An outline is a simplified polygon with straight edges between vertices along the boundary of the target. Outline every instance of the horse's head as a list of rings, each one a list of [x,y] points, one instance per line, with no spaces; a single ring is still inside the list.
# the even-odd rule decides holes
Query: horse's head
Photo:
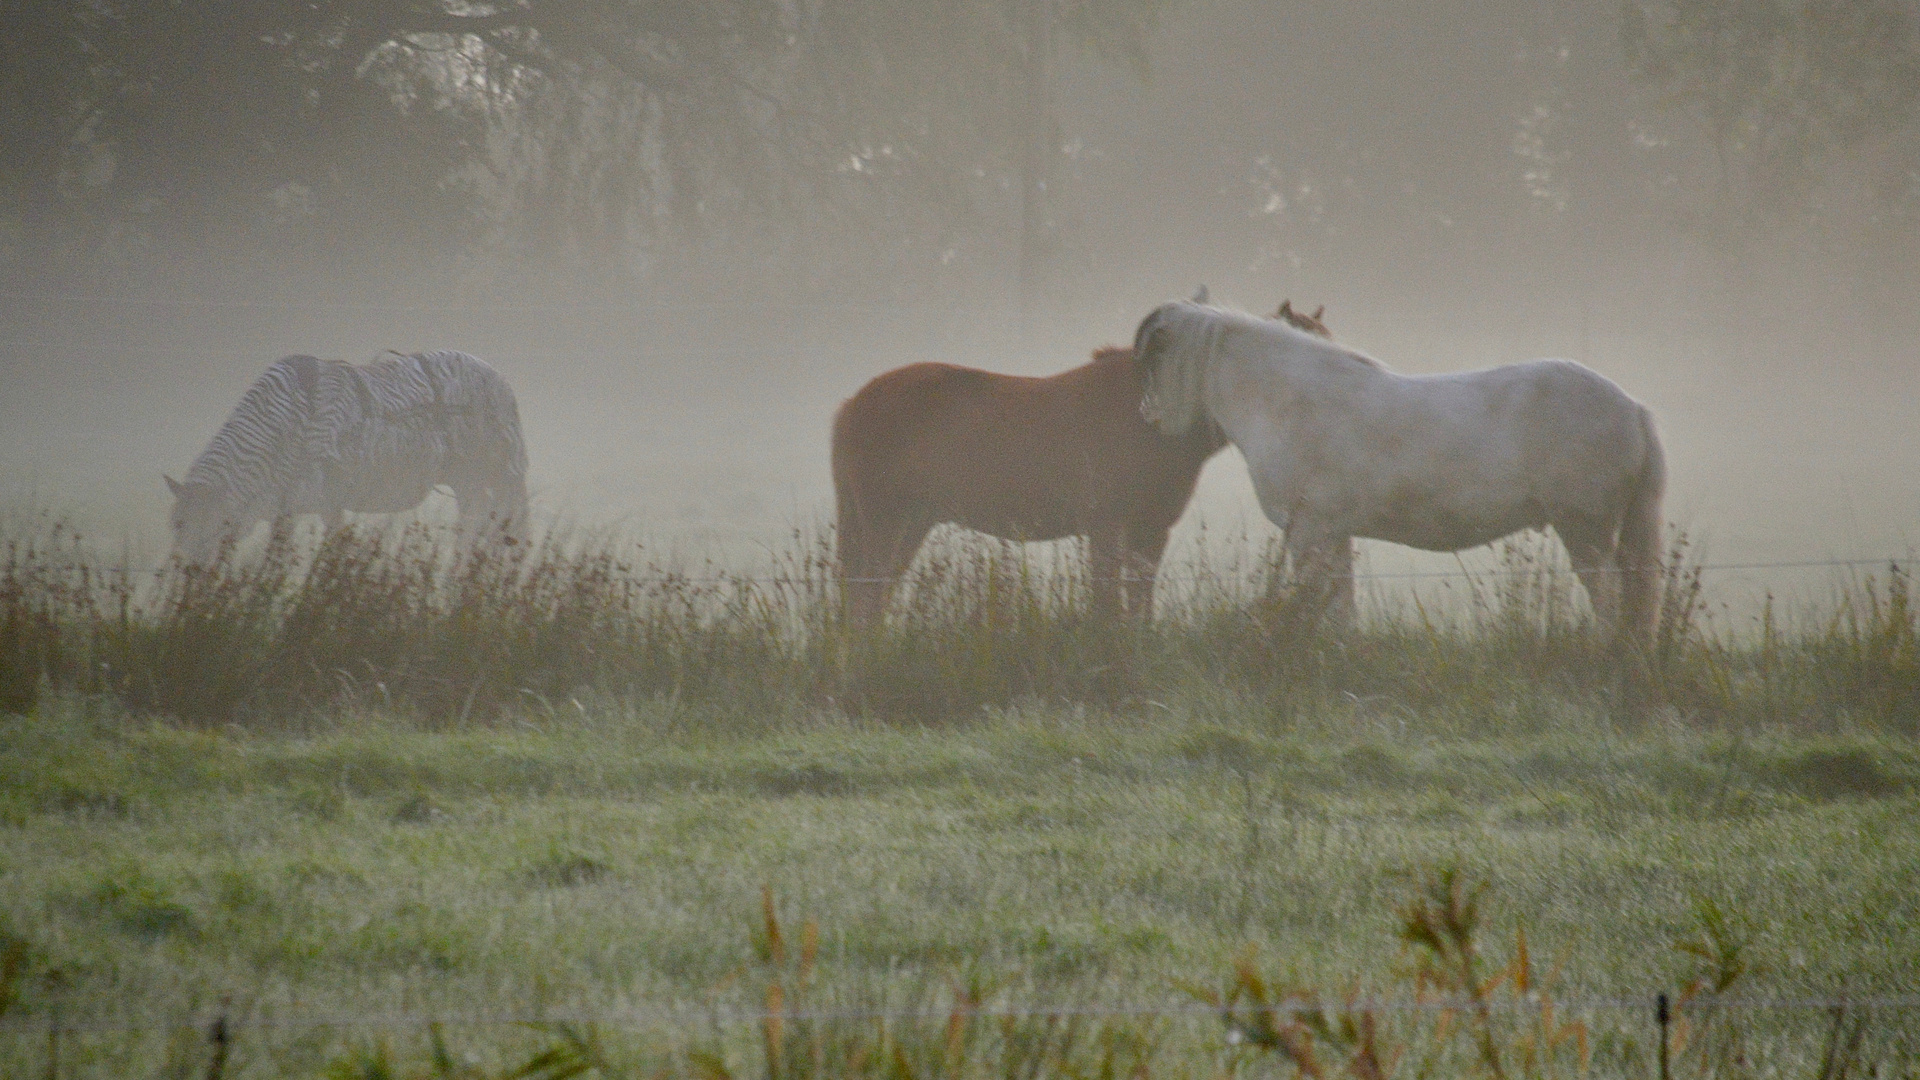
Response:
[[[239,531],[215,485],[201,481],[176,481],[170,477],[164,477],[175,499],[170,518],[174,554],[182,562],[191,565],[204,565],[214,562]]]
[[[1153,398],[1152,390],[1162,361],[1166,336],[1164,315],[1173,305],[1165,303],[1148,314],[1137,327],[1130,356],[1148,396],[1142,403],[1142,414],[1150,419],[1148,402]]]
[[[1210,304],[1208,286],[1201,284],[1191,299],[1184,301],[1173,301],[1160,305],[1143,320],[1136,332],[1133,353],[1136,366],[1150,383],[1161,358],[1150,347],[1162,342],[1155,335],[1160,334],[1162,325],[1173,312]]]
[[[1333,336],[1323,320],[1325,305],[1321,305],[1310,315],[1295,310],[1289,299],[1283,300],[1279,308],[1272,317],[1295,328],[1331,341]]]
[[[1167,302],[1152,310],[1137,327],[1133,347],[1133,361],[1144,391],[1140,406],[1141,416],[1166,435],[1181,435],[1189,429],[1201,408],[1199,383],[1204,377],[1203,365],[1193,361],[1188,323],[1209,309],[1205,307],[1207,293],[1204,285],[1192,300]]]

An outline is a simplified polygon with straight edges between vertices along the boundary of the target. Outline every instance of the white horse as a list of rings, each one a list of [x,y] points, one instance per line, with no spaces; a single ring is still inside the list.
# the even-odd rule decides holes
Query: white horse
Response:
[[[1200,421],[1215,424],[1244,454],[1263,513],[1285,532],[1285,547],[1305,595],[1329,597],[1332,617],[1350,623],[1354,612],[1351,538],[1379,539],[1436,552],[1479,546],[1522,529],[1552,526],[1567,550],[1598,618],[1613,624],[1621,643],[1646,643],[1657,618],[1665,460],[1650,411],[1608,379],[1572,361],[1549,359],[1472,372],[1425,376],[1398,375],[1370,357],[1274,321],[1207,305],[1197,300],[1166,303],[1144,318],[1135,337],[1135,357],[1146,380],[1141,414],[1171,436]]]

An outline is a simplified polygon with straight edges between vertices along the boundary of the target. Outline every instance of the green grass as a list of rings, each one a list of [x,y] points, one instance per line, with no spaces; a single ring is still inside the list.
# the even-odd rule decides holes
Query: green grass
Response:
[[[1275,561],[1200,571],[1149,623],[1114,625],[1091,616],[1078,568],[962,544],[924,558],[887,626],[858,629],[841,620],[826,545],[799,539],[762,576],[668,572],[616,539],[566,532],[456,560],[430,531],[342,532],[315,552],[276,539],[264,553],[139,587],[44,517],[5,541],[0,593],[0,1075],[78,1076],[946,1076],[1349,1075],[1361,1080],[1450,1076],[1649,1076],[1654,1067],[1653,994],[1680,999],[1679,1076],[1915,1077],[1920,1009],[1729,1009],[1726,996],[1867,998],[1920,993],[1920,626],[1905,566],[1841,582],[1826,606],[1717,622],[1676,539],[1653,648],[1621,656],[1592,628],[1550,546],[1522,540],[1453,607],[1379,607],[1344,637],[1302,634]],[[1470,999],[1456,1015],[1363,1006],[1420,992]],[[232,1037],[217,1068],[201,1027],[218,1014]]]
[[[0,724],[0,917],[44,976],[24,982],[1,1053],[8,1075],[42,1067],[49,1009],[84,1024],[66,1037],[64,1076],[146,1075],[165,1061],[172,1032],[229,999],[237,1041],[229,1075],[310,1075],[383,1031],[419,1057],[427,1019],[442,1018],[461,1045],[505,1055],[532,1036],[473,1018],[634,1014],[604,1033],[611,1047],[671,1063],[710,1044],[747,1061],[760,1038],[751,1024],[713,1024],[704,1005],[761,1006],[751,966],[765,885],[790,924],[808,916],[821,928],[813,996],[833,1004],[925,1001],[957,977],[985,980],[999,1004],[1069,1007],[1190,1001],[1181,985],[1224,985],[1244,944],[1293,985],[1395,987],[1396,908],[1428,869],[1452,866],[1491,883],[1489,940],[1505,943],[1522,923],[1542,962],[1560,960],[1559,997],[1642,997],[1683,984],[1689,959],[1671,946],[1691,933],[1702,900],[1730,913],[1751,937],[1747,992],[1782,995],[1915,993],[1920,910],[1920,754],[1909,740],[1872,737],[1734,738],[1671,728],[1621,733],[1564,726],[1504,739],[1295,722],[1144,710],[1019,709],[932,729],[820,719],[747,734],[706,732],[666,703],[451,733],[367,715],[299,735],[182,730],[62,701]],[[1590,1014],[1597,1073],[1645,1075],[1648,1017]],[[1217,1023],[1186,1017],[1163,1033],[1153,1071],[1212,1072],[1225,1050]],[[1817,1072],[1824,1014],[1766,1016],[1772,1059]],[[1916,1025],[1911,1012],[1875,1016],[1873,1053],[1912,1052]]]

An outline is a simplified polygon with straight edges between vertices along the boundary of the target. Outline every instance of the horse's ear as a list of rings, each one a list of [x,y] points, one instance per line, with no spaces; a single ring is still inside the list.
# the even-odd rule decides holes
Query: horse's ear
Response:
[[[1295,318],[1295,313],[1291,307],[1290,298],[1283,300],[1274,318],[1286,320],[1291,322]]]
[[[185,484],[175,480],[170,476],[163,474],[163,478],[166,482],[172,495],[177,498],[181,497],[186,488]]]
[[[1192,303],[1199,304],[1205,304],[1209,302],[1209,292],[1206,284],[1201,284],[1191,300]]]

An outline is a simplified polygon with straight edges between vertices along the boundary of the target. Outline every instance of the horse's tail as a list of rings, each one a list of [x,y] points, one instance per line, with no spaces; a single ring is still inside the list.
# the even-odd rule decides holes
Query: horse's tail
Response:
[[[1638,409],[1643,439],[1643,455],[1620,526],[1614,561],[1621,576],[1619,632],[1623,640],[1645,647],[1652,642],[1659,616],[1659,591],[1663,577],[1661,560],[1664,523],[1662,505],[1667,476],[1664,452],[1650,411],[1643,406]]]
[[[860,441],[857,430],[856,399],[849,399],[836,410],[833,419],[830,448],[831,473],[834,486],[836,506],[835,533],[835,556],[842,573],[847,573],[850,561],[858,561],[863,553],[850,549],[861,544],[864,533],[862,501],[860,497],[861,480],[861,456],[856,445]]]

